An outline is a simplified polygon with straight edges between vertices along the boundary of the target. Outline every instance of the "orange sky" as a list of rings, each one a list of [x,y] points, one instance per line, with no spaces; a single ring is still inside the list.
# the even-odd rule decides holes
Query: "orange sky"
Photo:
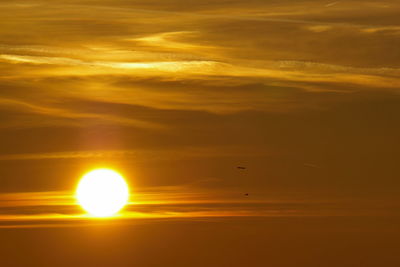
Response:
[[[399,204],[400,68],[400,3],[395,0],[340,1],[262,0],[241,1],[173,0],[58,0],[13,0],[0,2],[0,242],[0,258],[9,266],[62,266],[53,262],[67,254],[64,266],[132,266],[136,263],[140,266],[336,266],[398,266],[400,258],[393,254],[400,232],[397,228]],[[114,168],[125,176],[132,189],[131,203],[115,220],[95,221],[87,218],[76,204],[74,191],[81,175],[96,167]],[[42,255],[47,250],[54,252],[49,259]],[[90,239],[103,244],[91,247]],[[130,245],[139,251],[130,253]],[[27,257],[18,259],[19,251]],[[159,243],[160,238],[172,246]]]

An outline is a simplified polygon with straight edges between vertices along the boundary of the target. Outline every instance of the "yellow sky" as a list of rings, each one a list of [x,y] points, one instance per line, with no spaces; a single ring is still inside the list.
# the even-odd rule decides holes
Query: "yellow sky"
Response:
[[[88,171],[99,166],[113,168],[124,174],[132,189],[131,201],[118,223],[129,225],[139,219],[161,222],[201,220],[213,222],[219,218],[237,220],[243,238],[252,236],[240,219],[295,218],[287,224],[288,240],[292,223],[316,217],[320,218],[391,218],[397,216],[399,196],[400,76],[400,2],[396,0],[305,1],[301,0],[238,0],[218,1],[196,0],[58,0],[13,0],[0,2],[0,228],[50,228],[91,225],[75,202],[74,191],[79,178]],[[264,244],[265,237],[281,230],[274,224],[268,234],[259,223],[255,228],[263,232],[257,244]],[[343,228],[335,224],[334,230],[343,233],[355,227],[355,221],[341,221]],[[314,237],[319,235],[310,224],[302,225],[293,236],[307,232]],[[360,264],[358,260],[351,261],[353,266],[380,266],[371,258],[370,265]],[[263,252],[255,244],[247,254]],[[345,266],[333,260],[325,266]],[[245,256],[236,263],[247,267]],[[371,240],[380,241],[377,232],[373,232]],[[233,266],[229,260],[216,266]],[[339,247],[340,242],[329,235],[330,240]],[[176,266],[196,266],[188,261]],[[304,258],[301,266],[313,266]],[[315,227],[323,232],[322,222]],[[236,166],[247,166],[246,170],[239,170]]]
[[[256,166],[246,190],[259,187],[272,192],[268,184],[285,194],[299,186],[301,192],[316,192],[323,188],[340,187],[342,166],[350,169],[353,175],[359,167],[363,175],[372,175],[360,165],[373,163],[382,168],[392,170],[390,149],[399,130],[398,125],[394,123],[399,99],[399,57],[398,50],[400,29],[396,13],[400,7],[397,1],[288,1],[272,2],[260,1],[220,3],[195,3],[187,5],[178,0],[159,3],[143,1],[101,1],[11,1],[1,4],[2,25],[0,30],[1,136],[3,144],[0,157],[3,171],[10,181],[15,174],[7,164],[46,165],[56,161],[59,166],[44,176],[49,177],[68,168],[68,163],[80,161],[79,169],[107,162],[132,171],[136,168],[142,177],[137,178],[143,186],[174,185],[212,178],[222,181],[217,187],[221,189],[235,165],[243,161]],[[20,191],[71,190],[72,178],[63,177],[61,182],[46,183],[50,178],[40,178],[30,172],[33,177],[26,187],[23,182],[11,183],[5,191]],[[198,177],[184,176],[179,168],[164,177],[162,167],[157,173],[148,167],[161,161],[179,165],[179,161],[189,161],[193,168],[211,169]],[[299,168],[304,177],[332,176],[309,189],[296,182],[291,187]],[[371,155],[364,159],[359,157],[373,148],[388,156],[376,159]],[[241,187],[243,183],[226,181],[229,186]],[[267,162],[272,171],[261,168],[261,162]],[[371,176],[366,185],[370,189],[375,185]],[[126,166],[128,160],[137,162],[137,167]],[[321,165],[330,169],[303,167]],[[289,172],[280,171],[287,163]],[[215,162],[222,164],[224,168],[214,167]],[[69,171],[78,176],[80,171]],[[214,174],[212,168],[219,168]]]

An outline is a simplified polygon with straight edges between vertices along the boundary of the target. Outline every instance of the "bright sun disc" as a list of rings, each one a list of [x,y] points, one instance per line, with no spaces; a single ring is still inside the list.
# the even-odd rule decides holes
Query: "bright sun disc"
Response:
[[[106,217],[117,213],[125,206],[129,198],[129,190],[127,184],[121,175],[114,171],[109,169],[96,169],[84,175],[79,182],[76,194],[77,199],[80,205],[90,214],[97,217]]]

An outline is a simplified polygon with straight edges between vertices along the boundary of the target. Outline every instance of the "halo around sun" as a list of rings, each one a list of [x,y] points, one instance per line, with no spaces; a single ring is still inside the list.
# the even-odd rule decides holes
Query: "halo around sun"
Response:
[[[76,197],[79,203],[85,211],[86,210],[90,215],[97,217],[106,217],[111,216],[119,212],[127,203],[129,199],[129,188],[123,177],[118,173],[109,169],[98,169],[91,171],[83,176],[80,181],[76,193]]]

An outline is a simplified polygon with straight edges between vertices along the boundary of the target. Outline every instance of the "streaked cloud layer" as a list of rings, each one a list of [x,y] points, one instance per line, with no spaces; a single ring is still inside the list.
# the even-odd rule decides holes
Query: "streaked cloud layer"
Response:
[[[349,216],[353,217],[368,216],[386,216],[395,215],[391,211],[396,205],[382,209],[382,203],[376,203],[360,202],[356,204],[344,199],[333,201],[328,199],[316,201],[302,197],[297,199],[267,199],[261,194],[246,196],[240,192],[206,191],[200,191],[192,185],[171,186],[137,189],[131,196],[132,200],[122,213],[112,218],[113,223],[128,223],[140,220],[158,220],[169,219],[182,220],[193,219],[210,220],[240,217],[265,218],[286,217],[336,217]],[[22,228],[83,226],[96,224],[107,223],[110,218],[94,220],[77,206],[74,192],[62,191],[47,192],[5,193],[0,195],[0,228]]]

